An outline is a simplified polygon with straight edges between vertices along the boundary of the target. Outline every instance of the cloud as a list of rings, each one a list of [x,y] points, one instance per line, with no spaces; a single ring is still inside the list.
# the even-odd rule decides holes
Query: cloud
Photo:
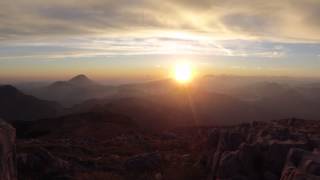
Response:
[[[276,47],[259,42],[243,41],[236,43],[230,40],[228,41],[208,41],[205,39],[184,39],[183,34],[181,38],[154,37],[130,38],[110,38],[106,37],[95,38],[67,39],[62,43],[58,41],[54,41],[43,43],[33,42],[23,43],[16,43],[9,45],[0,45],[0,59],[53,59],[76,58],[84,58],[101,57],[118,56],[141,55],[178,55],[219,56],[230,56],[253,57],[278,58],[286,56],[286,49],[280,47],[284,45],[276,45]]]
[[[112,0],[104,1],[100,0],[84,1],[77,1],[73,0],[65,1],[59,1],[49,0],[45,1],[35,0],[17,0],[13,1],[2,1],[0,5],[0,35],[1,39],[26,38],[33,36],[55,36],[98,35],[102,34],[107,35],[133,34],[145,31],[151,32],[176,31],[186,31],[196,33],[202,33],[209,37],[229,39],[244,38],[249,38],[264,39],[282,41],[308,41],[316,42],[320,41],[320,23],[318,19],[320,10],[320,1],[312,0],[285,0],[281,1],[271,0],[267,1],[261,0],[218,0],[214,1],[204,0],[195,1],[191,0],[165,0],[161,1],[151,0]]]
[[[270,43],[281,46],[287,46],[286,43],[307,44],[320,44],[320,1],[314,0],[220,0],[129,0],[86,0],[82,1],[74,0],[59,1],[55,0],[13,0],[11,1],[0,1],[0,52],[2,52],[0,59],[10,59],[10,57],[60,58],[77,57],[118,55],[153,54],[188,54],[229,56],[280,57],[286,56],[288,52],[286,48],[256,47],[257,44]],[[29,50],[20,50],[21,46],[28,47]],[[42,51],[38,52],[29,47],[35,47]]]

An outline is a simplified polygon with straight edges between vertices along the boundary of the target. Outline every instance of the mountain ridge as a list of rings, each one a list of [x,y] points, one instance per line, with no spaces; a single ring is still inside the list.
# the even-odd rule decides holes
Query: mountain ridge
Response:
[[[79,74],[65,81],[57,81],[47,86],[39,88],[34,89],[30,91],[31,94],[39,98],[47,100],[53,100],[58,102],[66,107],[70,107],[74,105],[90,99],[103,97],[113,93],[115,88],[112,86],[108,86],[102,85],[93,81],[85,75]]]
[[[33,120],[41,118],[56,116],[62,111],[62,107],[58,103],[50,101],[42,100],[30,95],[25,94],[13,86],[9,85],[0,86],[0,117],[8,121],[17,120],[21,120],[26,121]]]

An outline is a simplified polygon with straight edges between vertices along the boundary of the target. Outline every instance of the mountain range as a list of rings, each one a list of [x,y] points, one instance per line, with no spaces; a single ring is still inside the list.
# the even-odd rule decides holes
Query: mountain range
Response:
[[[75,114],[87,112],[100,112],[109,111],[113,113],[124,115],[133,119],[136,123],[149,128],[162,128],[174,126],[229,125],[258,120],[260,121],[272,119],[277,119],[295,117],[309,119],[320,119],[318,108],[320,103],[311,97],[317,97],[319,93],[316,91],[311,91],[310,84],[295,86],[286,83],[250,80],[227,77],[227,79],[214,77],[205,77],[188,86],[182,86],[169,79],[140,83],[115,86],[107,86],[94,82],[84,75],[79,75],[67,81],[58,81],[44,87],[40,87],[30,90],[26,90],[22,89],[23,93],[11,86],[20,96],[9,96],[2,93],[3,99],[6,98],[3,102],[11,102],[16,105],[10,107],[18,112],[26,110],[25,106],[29,103],[28,107],[34,107],[34,101],[39,101],[48,105],[44,105],[40,107],[38,112],[31,110],[28,116],[22,114],[18,115],[12,109],[11,111],[5,110],[6,115],[2,118],[18,120],[22,119],[29,120],[39,119],[47,117],[55,117],[56,114],[63,115]],[[24,96],[28,97],[28,101],[19,99],[25,99]],[[24,102],[24,106],[20,104],[16,102]],[[47,113],[54,111],[54,113]]]

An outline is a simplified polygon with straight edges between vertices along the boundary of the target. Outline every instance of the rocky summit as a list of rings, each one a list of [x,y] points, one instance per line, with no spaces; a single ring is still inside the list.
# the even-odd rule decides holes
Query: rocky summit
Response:
[[[282,172],[281,180],[291,180],[306,179],[315,180],[319,179],[320,173],[320,154],[317,150],[313,152],[303,151],[305,150],[293,148],[288,153],[286,162]]]
[[[102,180],[106,179],[117,180],[137,179],[146,180],[189,180],[193,179],[216,180],[318,180],[320,176],[320,152],[320,122],[292,118],[265,122],[259,121],[232,126],[222,127],[191,127],[177,128],[160,132],[149,131],[132,126],[131,129],[125,128],[121,132],[121,126],[118,127],[117,133],[109,134],[103,138],[100,134],[92,133],[86,139],[84,134],[95,130],[96,126],[87,126],[84,131],[82,126],[67,126],[75,132],[82,131],[81,138],[74,136],[54,136],[47,133],[37,133],[37,136],[20,137],[17,142],[17,157],[18,179],[27,180],[61,179],[66,180],[86,180],[93,179]],[[14,155],[12,151],[9,157],[10,162],[6,162],[8,158],[2,159],[3,166],[8,168],[1,173],[11,180],[16,178],[15,170],[16,166],[12,164]],[[12,131],[1,131],[10,132],[6,137],[9,141],[2,140],[10,153],[14,142]],[[32,134],[33,126],[30,127],[27,131]],[[38,123],[37,129],[41,128],[42,123]]]
[[[317,153],[312,153],[312,151],[318,151],[320,144],[319,138],[320,134],[318,131],[320,123],[316,121],[308,121],[297,119],[287,119],[285,120],[273,121],[269,123],[265,122],[256,122],[223,129],[216,128],[209,134],[207,150],[205,157],[206,166],[208,173],[207,179],[210,180],[218,179],[223,180],[232,179],[255,180],[261,179],[264,180],[278,180],[276,179],[286,180],[301,179],[302,176],[305,179],[319,179],[319,161],[320,155]]]

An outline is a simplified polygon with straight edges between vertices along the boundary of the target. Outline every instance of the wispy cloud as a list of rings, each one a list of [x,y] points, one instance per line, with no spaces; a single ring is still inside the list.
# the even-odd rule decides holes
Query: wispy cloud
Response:
[[[237,43],[228,41],[218,41],[203,39],[187,39],[162,37],[142,38],[123,38],[96,38],[66,39],[63,43],[57,42],[36,42],[32,43],[28,42],[15,42],[4,45],[0,45],[0,59],[23,59],[27,58],[40,59],[51,59],[74,58],[80,58],[117,56],[138,55],[202,55],[225,56],[258,57],[275,58],[282,57],[287,53],[282,49],[276,49],[268,47],[261,47],[261,43],[253,43],[250,41],[242,41]]]
[[[286,56],[290,52],[285,48],[279,48],[287,43],[298,44],[320,44],[320,1],[314,0],[229,0],[161,0],[93,0],[87,1],[69,0],[65,1],[47,0],[20,0],[8,1],[0,1],[0,59],[21,58],[31,57],[39,59],[46,58],[67,58],[151,54],[183,54],[229,56],[258,57],[269,57],[274,58]],[[260,46],[272,43],[279,45],[278,49],[271,46]]]
[[[60,1],[48,0],[44,1],[36,0],[17,0],[13,1],[0,1],[0,35],[1,39],[29,38],[45,36],[46,37],[51,36],[55,38],[59,36],[66,37],[84,35],[99,35],[120,36],[125,35],[143,36],[143,32],[156,33],[167,31],[184,31],[201,34],[216,39],[235,39],[239,38],[254,39],[264,39],[278,41],[295,41],[320,42],[320,24],[318,18],[320,15],[320,1],[314,0],[282,0],[284,1],[272,0],[267,1],[259,0],[218,0],[214,1],[204,0],[197,1],[189,0],[165,0],[161,1],[151,0],[108,0],[74,1],[76,0]]]

